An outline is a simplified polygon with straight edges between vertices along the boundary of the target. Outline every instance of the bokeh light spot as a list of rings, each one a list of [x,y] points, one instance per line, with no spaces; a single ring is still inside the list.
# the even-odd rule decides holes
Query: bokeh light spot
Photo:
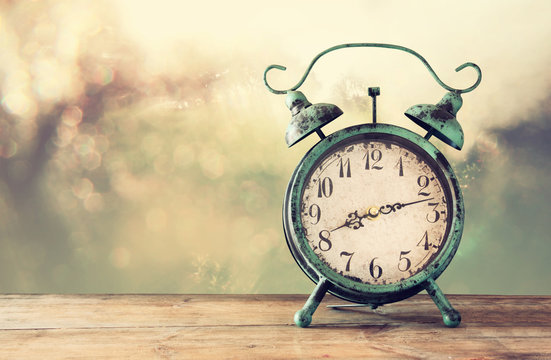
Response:
[[[86,154],[84,154],[80,157],[82,166],[87,170],[93,170],[97,168],[101,165],[102,155],[95,151]]]
[[[2,105],[6,111],[15,115],[26,117],[33,117],[36,111],[36,106],[33,100],[22,91],[12,91],[5,95],[2,101]]]
[[[74,142],[74,147],[76,152],[80,155],[84,155],[88,154],[94,150],[95,146],[94,138],[88,135],[78,135]]]
[[[96,66],[92,73],[91,79],[93,83],[103,86],[107,85],[113,81],[115,75],[114,71],[110,67],[102,65],[97,65],[99,66]]]
[[[101,194],[97,193],[91,193],[84,201],[84,206],[87,211],[92,212],[97,212],[102,210],[104,206],[104,202],[103,197]]]
[[[85,199],[93,192],[94,186],[92,182],[87,178],[82,178],[78,180],[77,180],[73,186],[72,189],[75,196],[80,199]]]
[[[83,114],[81,109],[77,106],[69,106],[63,111],[62,116],[62,122],[67,125],[70,126],[75,126],[79,124],[82,120]]]

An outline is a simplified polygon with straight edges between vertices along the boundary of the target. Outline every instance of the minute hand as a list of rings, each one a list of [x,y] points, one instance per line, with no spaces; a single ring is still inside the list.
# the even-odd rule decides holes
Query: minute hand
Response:
[[[389,204],[382,206],[379,208],[379,212],[386,215],[392,212],[396,212],[396,210],[400,210],[404,207],[415,204],[432,200],[435,198],[427,198],[429,199],[425,199],[411,202],[407,203],[399,203]]]

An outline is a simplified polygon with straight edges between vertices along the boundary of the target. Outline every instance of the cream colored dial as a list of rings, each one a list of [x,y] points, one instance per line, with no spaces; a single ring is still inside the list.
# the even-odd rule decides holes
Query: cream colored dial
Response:
[[[301,200],[301,220],[310,246],[314,253],[333,270],[347,277],[368,284],[391,284],[413,276],[426,267],[442,248],[449,232],[451,194],[445,177],[435,161],[414,145],[406,141],[357,138],[344,145],[333,148],[327,153],[308,175]]]

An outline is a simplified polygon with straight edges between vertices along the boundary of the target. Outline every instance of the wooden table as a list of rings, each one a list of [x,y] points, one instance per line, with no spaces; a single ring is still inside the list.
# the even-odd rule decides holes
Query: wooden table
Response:
[[[418,295],[399,303],[386,305],[374,311],[368,308],[329,309],[323,305],[345,303],[327,295],[308,329],[297,328],[293,322],[293,313],[302,306],[308,295],[0,295],[0,359],[89,358],[144,359],[263,359],[425,359],[551,359],[551,296],[481,296],[463,295],[449,296],[450,301],[464,318],[459,328],[445,328],[440,313],[427,295]]]

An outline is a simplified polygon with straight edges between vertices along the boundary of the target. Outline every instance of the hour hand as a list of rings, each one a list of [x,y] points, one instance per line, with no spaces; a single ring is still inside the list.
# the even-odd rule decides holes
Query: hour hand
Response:
[[[348,214],[347,220],[346,220],[344,224],[332,230],[333,231],[337,230],[341,228],[346,227],[354,229],[359,229],[359,228],[364,226],[362,222],[363,216],[359,216],[357,211]]]
[[[428,201],[435,199],[433,198],[429,198],[427,199],[419,200],[407,203],[402,203],[398,202],[393,204],[389,204],[382,206],[379,208],[379,212],[385,215],[390,213],[392,212],[396,212],[396,210],[400,210],[404,207],[411,205]]]
[[[379,210],[375,209],[377,211],[373,211],[372,212],[373,208],[370,208],[365,214],[360,216],[357,211],[348,214],[348,217],[344,224],[332,230],[331,231],[331,232],[339,229],[345,227],[351,228],[355,230],[360,229],[358,228],[364,227],[362,220],[366,218],[374,218],[378,216],[378,211]]]

